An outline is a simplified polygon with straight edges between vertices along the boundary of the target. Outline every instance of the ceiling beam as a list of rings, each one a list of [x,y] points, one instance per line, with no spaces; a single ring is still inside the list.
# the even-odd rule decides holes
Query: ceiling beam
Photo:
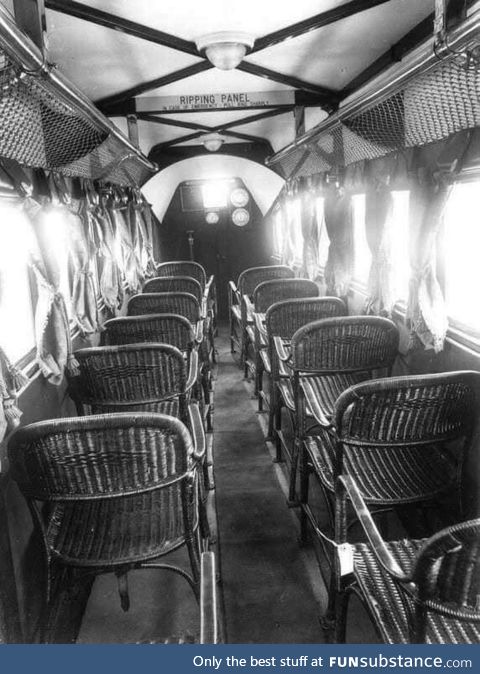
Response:
[[[16,24],[23,32],[27,34],[43,54],[45,50],[44,38],[46,33],[46,25],[44,0],[14,0],[13,5]]]
[[[390,66],[394,63],[401,61],[406,54],[417,46],[427,38],[433,34],[433,26],[434,14],[432,13],[419,23],[391,47],[346,85],[346,86],[341,92],[341,99],[345,98],[368,81]]]
[[[195,43],[182,39],[178,37],[126,19],[81,3],[70,0],[45,0],[45,6],[49,9],[130,35],[167,47],[169,47],[190,55],[199,56]]]
[[[108,110],[114,106],[138,95],[194,75],[212,68],[213,66],[207,61],[201,61],[174,72],[135,86],[113,95],[96,101],[95,104],[103,111],[107,114],[113,114]]]
[[[274,71],[254,63],[243,61],[237,67],[237,69],[255,76],[264,78],[315,94],[324,101],[319,105],[326,106],[330,106],[334,108],[339,99],[338,92],[322,87],[318,85],[306,82],[295,77]]]
[[[256,40],[253,49],[249,52],[252,53],[265,49],[282,42],[287,39],[299,36],[327,25],[385,3],[391,0],[351,0],[351,1],[338,7],[320,13],[314,16],[266,35]]]

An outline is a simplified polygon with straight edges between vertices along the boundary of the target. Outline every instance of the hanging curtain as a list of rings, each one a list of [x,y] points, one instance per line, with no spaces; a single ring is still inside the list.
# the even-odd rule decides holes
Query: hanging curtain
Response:
[[[350,195],[342,188],[331,184],[326,191],[324,206],[324,215],[325,223],[330,242],[325,272],[326,294],[342,297],[346,295],[349,289],[353,266],[353,215]]]
[[[313,180],[311,177],[307,180],[305,188],[302,193],[302,209],[301,221],[303,241],[303,264],[302,271],[304,276],[313,280],[317,277],[319,269],[319,224],[317,214],[317,194]]]
[[[368,281],[368,295],[365,305],[365,314],[390,315],[396,300],[394,293],[394,272],[392,260],[392,232],[393,200],[388,184],[381,180],[375,180],[374,184],[370,186],[366,193],[365,215],[366,238],[371,254],[371,263]]]
[[[96,239],[99,258],[99,285],[100,295],[107,309],[113,313],[122,306],[124,295],[123,282],[120,263],[121,247],[116,245],[116,238],[113,220],[104,198],[102,198],[91,188],[88,193],[88,202],[87,213],[91,229]]]
[[[156,275],[156,265],[153,253],[153,224],[151,208],[150,204],[144,199],[140,191],[136,190],[133,201],[137,222],[137,226],[140,233],[140,256],[143,274],[144,278],[150,277]]]
[[[16,392],[23,386],[28,383],[28,379],[16,368],[11,363],[2,349],[0,347],[0,442],[8,432],[10,432],[19,425],[20,419],[22,413],[16,403]]]
[[[36,245],[31,257],[31,266],[35,276],[38,295],[35,310],[35,329],[37,353],[37,362],[42,373],[52,383],[57,385],[62,384],[65,366],[74,375],[77,371],[78,364],[73,356],[72,351],[69,320],[65,300],[60,290],[60,272],[58,262],[51,247],[51,235],[48,230],[48,216],[51,205],[43,196],[41,202],[29,196],[24,199],[24,209],[32,225]]]
[[[122,271],[129,291],[135,293],[141,289],[141,278],[142,274],[136,254],[135,247],[131,231],[129,214],[128,199],[125,193],[117,190],[114,198],[109,206],[109,210],[114,226],[115,231],[120,243],[122,254]]]
[[[448,323],[443,295],[436,274],[436,241],[444,208],[451,189],[445,175],[437,174],[429,180],[425,179],[414,183],[410,195],[410,258],[411,274],[407,312],[407,319],[412,335],[412,340],[416,338],[427,348],[432,348],[437,352],[442,350]]]

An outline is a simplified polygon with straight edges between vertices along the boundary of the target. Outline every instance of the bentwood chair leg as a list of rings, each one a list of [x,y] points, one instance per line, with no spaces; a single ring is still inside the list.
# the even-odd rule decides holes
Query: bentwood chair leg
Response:
[[[282,450],[280,434],[281,430],[281,426],[282,408],[281,401],[279,398],[274,414],[274,430],[276,450],[276,455],[275,462],[282,462]]]
[[[260,356],[256,353],[256,361],[255,384],[255,393],[258,397],[258,411],[261,412],[263,411],[263,374],[262,361]]]
[[[294,440],[292,451],[290,471],[289,492],[288,503],[292,506],[297,504],[296,491],[297,471],[299,456],[299,441],[297,437]]]
[[[350,596],[350,592],[348,588],[341,590],[336,590],[334,595],[335,613],[334,643],[346,643],[346,628],[348,607]]]

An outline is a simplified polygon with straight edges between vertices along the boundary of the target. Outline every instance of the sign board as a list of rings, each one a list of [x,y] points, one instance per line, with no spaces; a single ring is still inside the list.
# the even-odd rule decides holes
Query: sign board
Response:
[[[188,94],[177,96],[148,96],[136,98],[136,112],[158,112],[195,111],[240,108],[256,108],[295,105],[295,91],[289,91],[220,93],[210,94]]]

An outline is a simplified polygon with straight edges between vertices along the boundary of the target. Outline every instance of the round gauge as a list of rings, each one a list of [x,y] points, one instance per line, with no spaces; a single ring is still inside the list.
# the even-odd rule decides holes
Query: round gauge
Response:
[[[243,227],[248,224],[250,219],[250,215],[248,211],[244,208],[238,208],[233,211],[232,216],[232,220],[235,225],[239,227]]]
[[[249,200],[249,195],[246,189],[240,187],[237,188],[233,189],[230,195],[230,200],[232,204],[236,208],[240,208],[245,207]]]
[[[219,216],[217,212],[211,211],[206,214],[205,218],[207,223],[210,224],[217,224],[219,220]]]

